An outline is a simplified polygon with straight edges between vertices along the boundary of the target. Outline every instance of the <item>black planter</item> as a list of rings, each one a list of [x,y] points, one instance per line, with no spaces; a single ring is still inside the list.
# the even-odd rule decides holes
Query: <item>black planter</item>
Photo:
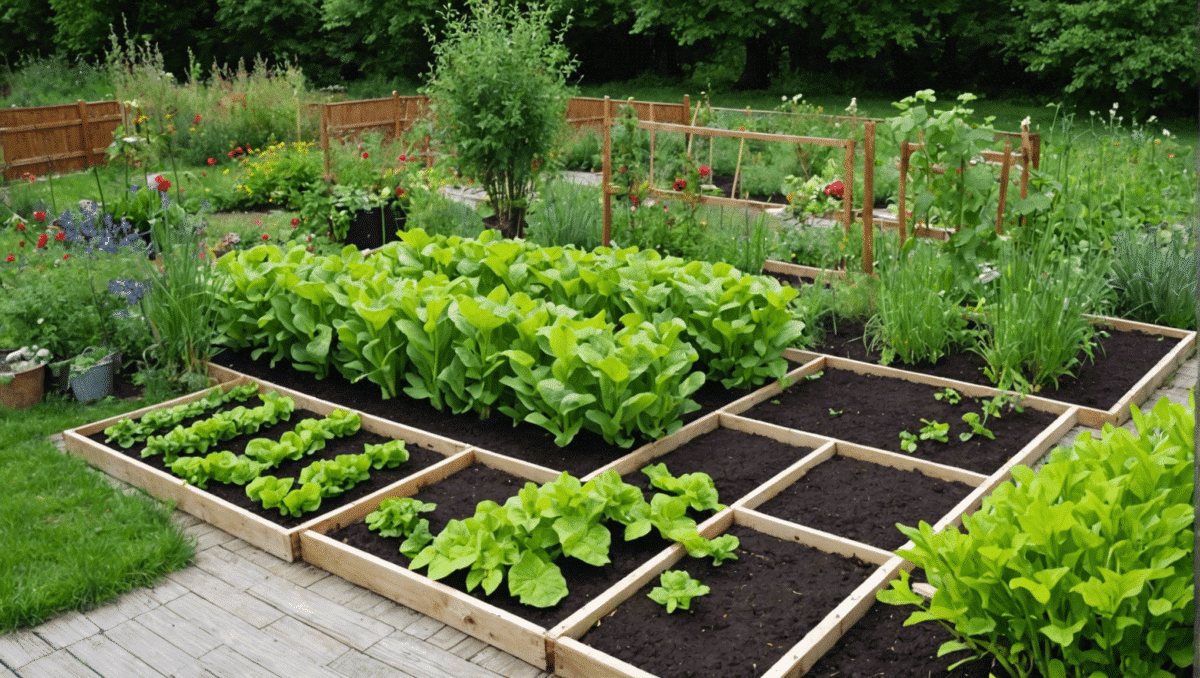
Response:
[[[404,227],[406,215],[390,207],[355,212],[347,230],[345,242],[364,250],[377,248],[388,242],[400,240],[396,233]]]

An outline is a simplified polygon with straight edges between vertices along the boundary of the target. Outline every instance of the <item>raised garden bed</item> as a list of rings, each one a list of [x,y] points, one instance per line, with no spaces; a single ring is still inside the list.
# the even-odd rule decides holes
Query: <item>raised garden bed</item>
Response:
[[[87,425],[64,433],[66,449],[107,473],[133,485],[162,500],[175,502],[179,508],[285,560],[295,560],[299,554],[299,536],[306,526],[339,507],[364,499],[399,480],[465,449],[465,445],[375,417],[363,416],[361,431],[351,438],[331,440],[325,449],[298,462],[289,462],[271,473],[283,478],[292,466],[303,466],[317,459],[340,453],[361,452],[363,443],[378,443],[393,439],[405,440],[410,460],[393,469],[372,470],[371,478],[339,496],[325,498],[317,512],[299,518],[283,517],[277,509],[265,509],[245,496],[245,487],[211,482],[207,491],[196,487],[170,472],[159,458],[140,458],[141,445],[124,450],[104,444],[104,429],[122,419],[140,416],[146,412],[200,399],[204,391],[152,407]],[[259,385],[259,391],[274,390],[295,400],[297,409],[292,418],[255,434],[232,439],[218,448],[231,451],[242,450],[249,439],[277,436],[290,429],[302,418],[328,414],[338,407],[296,392]],[[223,388],[230,388],[246,380],[235,380],[224,383]]]
[[[668,553],[609,593],[612,597],[554,637],[554,673],[565,678],[638,677],[788,675],[810,663],[871,605],[875,593],[893,575],[900,560],[867,553],[865,561],[836,540],[812,547],[812,532],[760,522],[754,514],[735,510],[708,524],[710,534],[731,533],[740,539],[739,558],[714,568],[709,561],[687,558],[681,548]],[[691,610],[670,613],[646,597],[666,569],[683,569],[712,589],[709,594],[692,600]]]
[[[947,443],[920,439],[911,455],[919,458],[989,476],[1032,447],[1046,448],[1074,424],[1074,416],[1065,404],[1024,401],[1024,412],[1005,411],[1000,417],[991,417],[985,422],[995,439],[978,435],[963,443],[958,435],[970,429],[960,418],[968,412],[980,413],[980,406],[970,399],[994,397],[996,391],[833,358],[823,358],[789,375],[792,385],[776,396],[769,396],[746,408],[728,411],[776,425],[902,454],[900,432],[905,431],[915,434],[926,425],[921,419],[950,424]],[[955,405],[935,399],[935,393],[956,385],[964,399]]]
[[[1196,332],[1106,317],[1096,317],[1094,322],[1105,327],[1109,336],[1100,338],[1094,362],[1085,358],[1075,371],[1076,376],[1062,379],[1058,388],[1045,388],[1030,397],[1032,401],[1042,400],[1081,406],[1080,423],[1097,429],[1105,423],[1120,424],[1128,418],[1130,405],[1139,403],[1161,384],[1195,350]],[[800,351],[790,354],[795,360],[807,360],[823,354],[878,365],[879,353],[868,351],[863,339],[862,323],[838,321],[836,334],[830,333],[823,344],[812,351]],[[984,363],[978,355],[965,351],[943,357],[935,364],[892,364],[893,368],[967,383],[990,386],[982,371]]]

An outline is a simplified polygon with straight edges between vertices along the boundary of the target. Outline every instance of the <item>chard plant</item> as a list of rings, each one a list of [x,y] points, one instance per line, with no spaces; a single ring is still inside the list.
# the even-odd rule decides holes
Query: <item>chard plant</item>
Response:
[[[955,636],[942,645],[941,654],[965,649],[976,656],[991,655],[1010,676],[1170,676],[1193,663],[1193,538],[1194,396],[1186,407],[1162,399],[1147,413],[1133,407],[1134,432],[1106,424],[1101,439],[1084,432],[1071,449],[1057,448],[1037,473],[1022,465],[1012,468],[1014,481],[1001,484],[976,513],[963,517],[963,531],[951,526],[935,534],[927,523],[899,528],[915,545],[898,553],[923,569],[936,592],[929,602],[913,592],[905,572],[877,597],[885,603],[918,606],[906,624],[936,621]]]

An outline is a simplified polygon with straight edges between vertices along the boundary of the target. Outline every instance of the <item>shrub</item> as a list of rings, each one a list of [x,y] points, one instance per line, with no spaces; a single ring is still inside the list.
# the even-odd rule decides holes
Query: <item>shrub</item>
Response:
[[[562,42],[563,32],[550,31],[551,9],[534,6],[523,12],[515,6],[502,6],[494,0],[473,0],[467,4],[473,16],[447,14],[446,35],[434,45],[435,61],[431,78],[425,89],[440,137],[454,150],[462,171],[475,177],[488,195],[503,230],[515,236],[521,233],[530,183],[551,150],[558,129],[564,124],[565,108],[571,93],[565,79],[576,67]]]
[[[878,598],[884,602],[921,606],[907,622],[938,621],[957,637],[943,646],[944,651],[968,649],[980,656],[991,654],[1014,676],[1064,677],[1068,669],[1076,676],[1132,676],[1169,678],[1172,666],[1185,667],[1192,663],[1194,435],[1194,395],[1187,408],[1162,399],[1147,414],[1132,408],[1138,434],[1106,424],[1098,441],[1085,432],[1071,449],[1057,448],[1037,475],[1026,466],[1013,467],[1014,481],[1001,484],[976,513],[963,519],[965,534],[952,526],[936,534],[923,521],[918,528],[899,527],[914,542],[914,548],[898,552],[924,569],[936,592],[928,603],[910,590],[907,572]]]

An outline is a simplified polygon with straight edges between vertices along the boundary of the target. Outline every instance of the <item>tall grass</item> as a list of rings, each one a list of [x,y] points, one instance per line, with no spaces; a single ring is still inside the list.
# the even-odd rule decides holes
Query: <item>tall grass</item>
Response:
[[[1082,314],[1106,311],[1111,298],[1106,279],[1108,262],[1102,258],[1067,254],[1055,244],[1056,232],[1052,229],[1029,246],[1011,245],[1002,250],[997,266],[999,274],[985,291],[981,320],[985,327],[974,350],[986,360],[985,375],[1000,388],[1035,392],[1045,385],[1057,385],[1062,377],[1070,375],[1080,361],[1080,355],[1093,356],[1096,329]]]
[[[58,54],[46,57],[30,57],[23,60],[13,68],[0,68],[0,91],[8,92],[0,100],[0,107],[29,107],[62,104],[79,100],[98,101],[113,98],[113,88],[105,68],[82,60],[70,61],[65,55]]]
[[[1111,284],[1116,293],[1114,312],[1120,316],[1151,323],[1186,329],[1196,329],[1196,263],[1194,250],[1187,237],[1167,229],[1165,242],[1160,242],[1156,229],[1149,232],[1133,231],[1116,235],[1113,240],[1113,260]]]
[[[544,183],[528,214],[527,239],[542,246],[561,246],[570,245],[586,250],[593,249],[601,244],[603,212],[600,187],[580,185],[561,179]]]
[[[876,313],[867,323],[864,338],[872,350],[881,351],[883,365],[897,360],[909,364],[925,362],[934,364],[942,357],[964,345],[967,340],[967,323],[960,305],[964,296],[954,281],[951,259],[942,255],[936,245],[912,239],[904,247],[898,260],[879,268],[880,283],[876,303]]]

